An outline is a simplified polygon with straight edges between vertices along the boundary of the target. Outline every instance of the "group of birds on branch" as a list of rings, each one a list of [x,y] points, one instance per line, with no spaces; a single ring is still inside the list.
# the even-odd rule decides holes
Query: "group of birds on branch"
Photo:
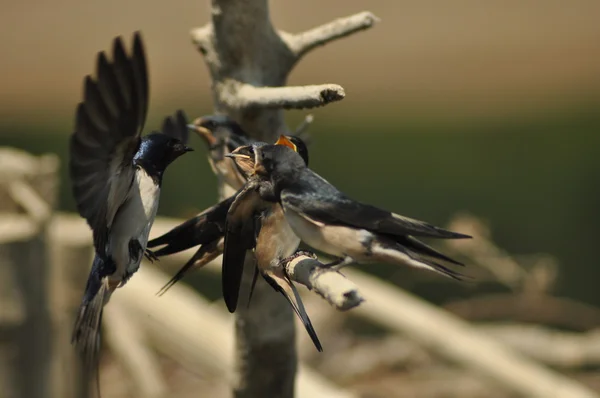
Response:
[[[336,259],[322,267],[334,269],[354,263],[390,263],[426,269],[457,279],[463,276],[443,264],[461,264],[419,241],[417,237],[448,239],[471,238],[432,225],[353,200],[309,168],[308,149],[298,136],[280,136],[275,144],[254,141],[231,118],[218,115],[202,117],[189,124],[182,110],[164,119],[162,129],[141,137],[147,113],[149,95],[147,66],[143,42],[139,32],[134,35],[132,49],[128,55],[120,36],[113,41],[112,61],[104,51],[98,54],[95,79],[88,75],[84,81],[84,98],[76,110],[75,132],[71,135],[69,170],[78,211],[92,229],[95,255],[75,325],[72,339],[87,365],[97,369],[100,346],[100,328],[103,308],[116,288],[124,286],[139,267],[144,256],[151,260],[198,246],[198,250],[164,288],[163,292],[183,277],[188,271],[201,267],[222,254],[222,291],[229,312],[236,311],[245,261],[255,267],[253,286],[259,274],[276,290],[284,295],[300,318],[318,350],[322,348],[293,283],[284,271],[283,264],[300,255],[317,256],[297,250],[301,242]],[[190,131],[196,132],[207,144],[209,162],[214,172],[237,192],[159,237],[148,242],[149,233],[156,215],[163,176],[168,166],[180,156],[193,150],[187,146]]]

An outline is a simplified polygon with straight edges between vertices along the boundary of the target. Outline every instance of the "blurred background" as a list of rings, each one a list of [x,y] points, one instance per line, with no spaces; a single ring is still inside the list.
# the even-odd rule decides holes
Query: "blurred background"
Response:
[[[308,0],[300,2],[270,1],[273,25],[288,32],[298,32],[343,16],[367,9],[382,19],[374,28],[315,50],[299,63],[289,78],[289,85],[336,83],[345,87],[345,100],[311,112],[316,118],[310,129],[312,168],[354,198],[432,223],[486,233],[489,246],[445,247],[469,263],[465,273],[477,277],[478,283],[461,284],[386,266],[359,267],[469,320],[544,324],[559,332],[590,333],[600,325],[600,270],[596,250],[600,217],[600,111],[600,2],[593,0],[559,0],[487,1],[322,1]],[[94,70],[97,51],[108,49],[114,36],[123,35],[129,43],[133,30],[143,31],[150,70],[151,101],[147,127],[158,128],[163,117],[182,107],[191,118],[212,112],[210,80],[201,56],[191,42],[189,31],[209,21],[208,1],[116,1],[33,0],[1,3],[0,26],[0,146],[15,147],[37,155],[55,152],[60,160],[60,182],[56,207],[60,212],[75,212],[66,168],[68,137],[73,127],[75,105],[81,98],[83,77]],[[184,219],[216,202],[216,181],[206,160],[202,141],[193,136],[194,154],[177,161],[168,171],[158,214]],[[409,380],[411,366],[421,366],[402,358],[378,362],[376,366],[349,376],[327,376],[363,397],[452,396],[440,394],[418,395],[418,378]],[[346,348],[387,341],[391,333],[346,314],[341,330],[349,335]],[[573,367],[550,364],[600,392],[600,357],[595,362]],[[200,271],[186,281],[212,300],[219,300],[218,276]],[[553,296],[531,312],[521,311],[514,295],[522,293],[534,283],[537,294]],[[305,357],[315,368],[324,367],[337,351],[325,337],[326,354]],[[309,112],[288,111],[286,117],[292,130]],[[502,281],[490,266],[510,268],[522,270]],[[214,395],[190,395],[185,388],[172,389],[174,397]],[[203,377],[185,373],[191,387]],[[130,396],[128,388],[106,396]],[[545,308],[552,316],[535,317]],[[509,392],[493,391],[500,396],[512,396]],[[112,369],[108,360],[104,380]],[[318,301],[310,310],[328,304]],[[482,305],[486,297],[497,302]]]

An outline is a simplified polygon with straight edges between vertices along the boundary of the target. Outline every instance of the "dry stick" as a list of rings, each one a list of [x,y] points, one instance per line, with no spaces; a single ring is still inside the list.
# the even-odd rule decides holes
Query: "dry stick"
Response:
[[[466,322],[389,284],[359,272],[348,270],[347,275],[360,286],[363,291],[369,292],[366,303],[359,307],[354,313],[379,323],[406,335],[438,353],[472,370],[495,380],[507,388],[526,396],[543,398],[552,397],[586,398],[599,397],[596,393],[575,381],[543,367],[483,334]]]
[[[228,107],[240,109],[262,108],[287,109],[302,109],[313,108],[323,106],[331,102],[338,101],[345,97],[345,92],[341,86],[333,84],[287,87],[257,87],[249,84],[245,84],[235,81],[230,80],[221,88],[224,93],[221,99]]]
[[[122,362],[132,378],[136,389],[136,396],[151,398],[158,398],[166,395],[167,387],[156,357],[146,345],[144,333],[137,323],[133,321],[131,313],[125,308],[117,303],[111,303],[105,310],[103,315],[105,334],[106,338],[117,358]]]
[[[331,22],[298,34],[293,35],[285,34],[282,35],[290,48],[298,59],[318,46],[322,46],[332,41],[371,27],[381,19],[369,12],[362,12],[351,16],[337,19]]]
[[[230,318],[225,312],[214,307],[190,288],[180,284],[174,285],[165,296],[157,297],[155,294],[168,278],[164,273],[144,264],[124,289],[120,289],[111,300],[111,305],[123,305],[137,321],[144,326],[149,338],[153,341],[157,348],[174,359],[193,369],[211,369],[214,373],[223,375],[230,380],[235,379],[233,361],[234,355],[234,341]],[[300,366],[297,380],[298,396],[309,398],[351,398],[355,395],[337,388],[304,366]]]
[[[302,255],[284,264],[285,272],[292,281],[299,283],[314,291],[327,301],[338,310],[345,311],[356,307],[364,300],[355,284],[346,278],[339,272],[328,268],[324,268],[322,263],[308,256]]]

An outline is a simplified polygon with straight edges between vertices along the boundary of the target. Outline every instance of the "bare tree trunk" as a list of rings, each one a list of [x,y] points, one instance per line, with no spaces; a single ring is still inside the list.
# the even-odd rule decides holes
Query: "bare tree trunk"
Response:
[[[297,87],[284,87],[289,73],[302,56],[312,49],[333,40],[372,26],[377,19],[370,13],[365,12],[327,24],[297,35],[277,31],[271,24],[267,0],[212,0],[212,22],[192,31],[193,40],[202,54],[211,74],[213,97],[217,113],[226,114],[236,120],[253,138],[268,142],[274,142],[278,134],[289,132],[284,123],[283,109],[301,109],[321,106],[344,98],[343,87],[333,84]],[[236,378],[233,395],[240,398],[253,397],[293,397],[297,360],[293,313],[284,299],[259,279],[249,309],[242,300],[236,315]],[[245,267],[241,297],[246,297],[252,274],[251,267]],[[221,199],[229,194],[222,183],[219,192]]]

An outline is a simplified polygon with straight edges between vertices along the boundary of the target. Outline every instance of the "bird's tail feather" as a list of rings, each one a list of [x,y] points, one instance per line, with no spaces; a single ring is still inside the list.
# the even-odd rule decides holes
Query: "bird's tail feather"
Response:
[[[223,252],[223,240],[212,242],[207,245],[202,245],[192,257],[158,292],[157,295],[161,296],[175,284],[181,280],[187,273],[194,269],[199,269],[214,259]]]
[[[396,241],[404,246],[416,251],[417,253],[426,255],[433,258],[451,263],[457,265],[464,266],[464,264],[453,259],[447,256],[442,253],[411,236],[406,237]]]
[[[468,277],[443,265],[436,261],[432,259],[425,257],[418,253],[414,252],[410,250],[405,250],[406,254],[413,260],[421,264],[421,266],[430,269],[430,270],[443,275],[459,281],[463,281],[468,278]]]
[[[294,284],[286,277],[281,277],[272,272],[266,271],[268,272],[261,272],[264,278],[275,290],[280,292],[286,299],[303,324],[313,343],[318,351],[322,353],[323,349],[315,330],[309,318],[300,296]]]
[[[86,371],[95,378],[97,386],[98,398],[100,395],[99,376],[98,372],[100,347],[100,332],[103,308],[111,293],[107,276],[101,279],[99,288],[91,300],[83,302],[76,319],[72,338],[72,342],[75,346],[81,357]]]

